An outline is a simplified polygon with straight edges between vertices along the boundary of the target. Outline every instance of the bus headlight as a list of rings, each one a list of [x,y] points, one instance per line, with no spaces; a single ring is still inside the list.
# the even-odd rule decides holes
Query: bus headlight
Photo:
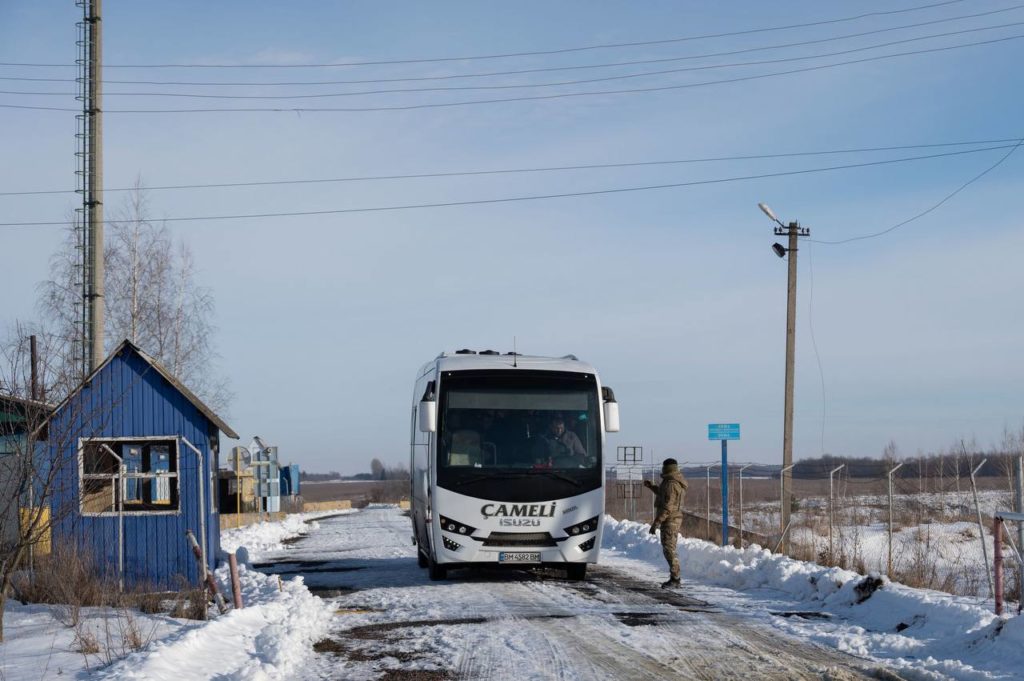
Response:
[[[461,545],[451,540],[447,537],[442,537],[444,546],[447,550],[454,551],[458,551],[461,547]]]
[[[581,551],[585,552],[591,550],[594,546],[596,537],[591,537],[591,538],[581,543],[578,547]]]
[[[597,530],[599,517],[596,516],[580,523],[568,527],[564,530],[568,535],[573,536],[595,531]]]
[[[477,529],[469,526],[468,526],[443,516],[439,516],[440,526],[443,531],[469,536],[473,534]]]

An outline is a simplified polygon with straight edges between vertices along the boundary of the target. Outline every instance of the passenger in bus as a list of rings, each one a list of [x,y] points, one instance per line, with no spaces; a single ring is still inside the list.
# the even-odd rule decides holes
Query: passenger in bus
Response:
[[[660,526],[663,554],[670,568],[670,578],[660,586],[664,588],[675,588],[680,586],[680,564],[676,547],[679,532],[682,522],[683,503],[688,485],[675,459],[669,458],[664,460],[662,468],[662,483],[656,485],[645,479],[643,485],[656,494],[655,510],[656,516],[650,527],[650,534],[655,534]]]
[[[566,429],[564,419],[558,415],[549,420],[547,431],[540,436],[536,445],[535,459],[546,459],[549,463],[560,467],[585,465],[587,455],[586,450],[576,433]]]

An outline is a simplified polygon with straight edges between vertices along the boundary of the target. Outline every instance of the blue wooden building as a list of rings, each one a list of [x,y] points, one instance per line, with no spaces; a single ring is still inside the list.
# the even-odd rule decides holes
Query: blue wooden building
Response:
[[[57,467],[56,484],[50,499],[54,548],[72,547],[96,563],[96,568],[124,581],[125,586],[180,587],[182,578],[195,586],[201,577],[185,533],[190,530],[203,546],[208,567],[214,568],[220,540],[216,495],[220,432],[236,440],[239,435],[155,360],[126,339],[66,400],[56,407],[47,424],[45,436],[50,464]]]

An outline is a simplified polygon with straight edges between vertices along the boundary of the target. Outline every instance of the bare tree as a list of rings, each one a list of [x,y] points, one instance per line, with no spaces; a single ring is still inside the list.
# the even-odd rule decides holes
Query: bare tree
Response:
[[[891,468],[899,458],[899,451],[895,440],[891,439],[886,445],[883,450],[882,456],[888,468]]]
[[[16,576],[32,567],[40,557],[36,551],[49,542],[52,529],[73,512],[71,497],[61,487],[66,479],[62,472],[68,462],[54,459],[52,452],[68,452],[71,433],[60,428],[43,429],[44,421],[49,417],[51,406],[30,395],[31,377],[27,335],[3,346],[0,353],[0,413],[4,418],[0,419],[0,641],[3,640],[3,615],[7,596]],[[40,392],[44,392],[46,377],[54,377],[44,369],[40,370]],[[52,448],[44,448],[41,443],[44,438]]]
[[[214,300],[210,289],[197,285],[192,254],[187,244],[174,238],[165,223],[153,219],[144,186],[138,178],[122,208],[108,221],[105,254],[105,338],[108,352],[126,338],[153,356],[173,374],[189,386],[214,410],[225,411],[231,396],[227,382],[213,371],[216,355],[212,339],[215,329],[213,324]],[[51,277],[41,286],[40,305],[42,313],[70,350],[77,350],[81,334],[81,260],[78,232],[72,229],[61,248],[51,259]],[[74,360],[81,355],[67,350],[61,373],[81,377]],[[77,381],[64,381],[64,390],[70,389]]]

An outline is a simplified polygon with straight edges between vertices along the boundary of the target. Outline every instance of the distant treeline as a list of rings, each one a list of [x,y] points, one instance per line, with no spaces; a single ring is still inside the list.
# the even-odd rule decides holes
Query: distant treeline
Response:
[[[894,477],[902,479],[911,478],[956,477],[969,478],[972,470],[985,461],[977,473],[978,477],[1004,477],[1012,475],[1020,453],[992,451],[988,452],[966,451],[908,457],[895,457],[895,449],[887,449],[888,457],[879,458],[826,455],[820,457],[800,460],[795,463],[792,473],[795,479],[827,479],[830,472],[843,465],[843,469],[837,474],[843,477],[862,478],[883,478],[899,464],[904,464],[895,472]],[[744,467],[743,478],[779,478],[781,465],[755,464]],[[707,466],[689,466],[682,469],[687,478],[704,478],[708,472]],[[712,478],[719,476],[719,466],[712,466],[710,471]],[[732,476],[736,474],[738,465],[730,467]]]
[[[380,460],[375,458],[371,461],[370,472],[351,475],[343,475],[336,471],[325,473],[311,473],[300,469],[300,480],[309,482],[339,480],[356,480],[360,481],[383,480],[408,480],[410,477],[408,469],[401,465],[390,467],[384,465]]]
[[[745,466],[743,473],[743,478],[778,478],[780,466],[768,464],[754,464],[749,466]],[[683,466],[683,472],[684,476],[692,479],[705,477],[709,471],[706,466],[695,467]],[[719,466],[712,466],[711,471],[711,475],[716,478],[719,474]],[[731,474],[735,475],[737,471],[737,466],[730,466]]]
[[[300,468],[300,481],[307,481],[318,482],[345,479],[338,471],[333,471],[326,473],[310,473]]]
[[[897,458],[848,457],[828,455],[797,461],[792,471],[795,478],[808,479],[827,478],[831,471],[845,464],[840,474],[845,477],[864,478],[881,478],[898,465],[903,464],[894,474],[895,478],[969,477],[973,469],[985,461],[977,473],[977,477],[1009,476],[1013,473],[1019,453],[962,451],[949,453]],[[773,477],[778,477],[779,467],[774,467]]]

